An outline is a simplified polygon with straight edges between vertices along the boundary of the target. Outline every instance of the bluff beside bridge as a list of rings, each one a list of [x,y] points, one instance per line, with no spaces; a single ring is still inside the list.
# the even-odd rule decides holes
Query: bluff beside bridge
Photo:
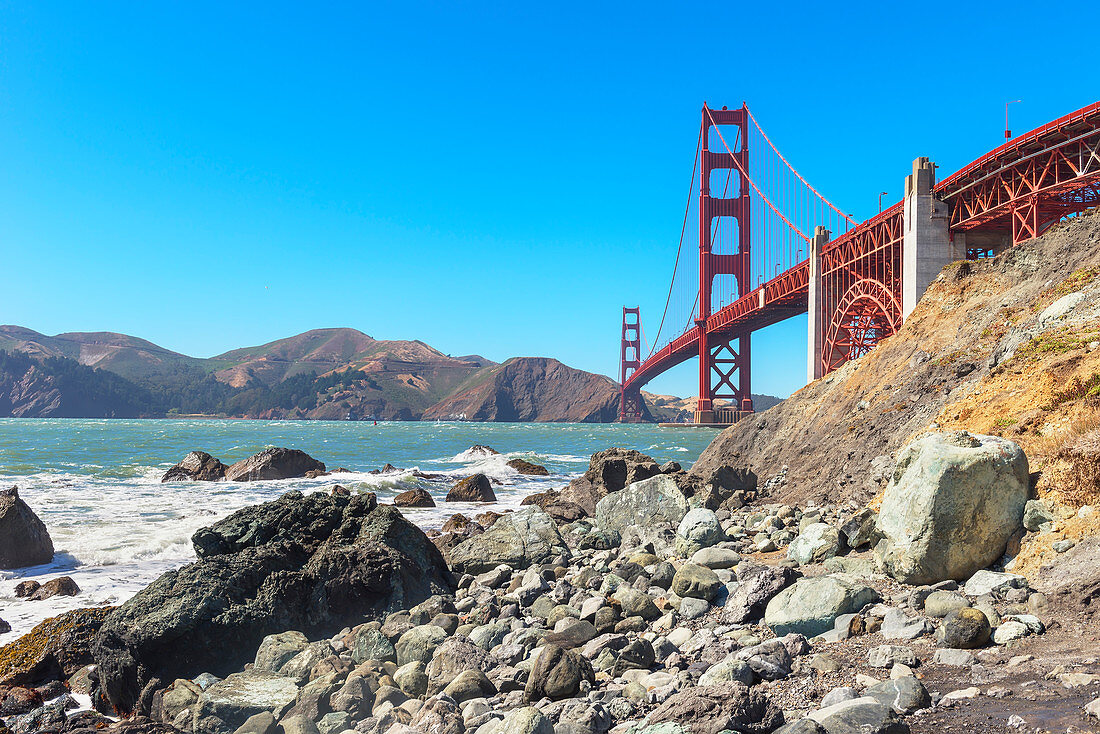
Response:
[[[738,109],[704,107],[690,188],[671,286],[652,350],[643,359],[640,309],[624,307],[620,351],[621,421],[638,422],[642,417],[641,388],[654,377],[694,357],[698,357],[699,388],[694,420],[696,424],[729,424],[751,410],[751,333],[801,313],[808,313],[807,382],[817,379],[865,353],[898,330],[932,280],[951,261],[993,256],[1013,245],[1040,235],[1057,222],[1097,205],[1100,194],[1100,105],[1099,101],[1006,142],[940,182],[936,181],[936,166],[927,158],[917,158],[906,180],[903,199],[859,225],[819,193],[782,157],[745,105]],[[698,267],[682,256],[693,207],[698,217]],[[732,407],[716,407],[715,400],[730,400]]]

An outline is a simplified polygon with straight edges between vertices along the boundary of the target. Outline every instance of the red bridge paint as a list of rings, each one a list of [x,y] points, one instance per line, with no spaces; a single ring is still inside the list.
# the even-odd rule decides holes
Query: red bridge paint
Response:
[[[699,225],[699,309],[694,325],[643,360],[622,361],[622,420],[641,419],[640,390],[650,379],[696,355],[700,361],[700,387],[697,417],[713,422],[713,399],[724,397],[736,400],[735,405],[751,410],[749,359],[750,333],[807,311],[810,269],[807,258],[751,289],[751,196],[768,199],[752,179],[745,123],[753,118],[747,108],[711,110],[704,105],[702,114]],[[1039,235],[1061,219],[1096,206],[1100,200],[1100,106],[1100,101],[1046,124],[987,153],[933,187],[934,196],[948,205],[950,237],[966,233],[1005,235],[1013,245]],[[817,356],[824,375],[865,353],[901,327],[903,200],[824,245],[821,252],[822,286],[838,296],[830,312],[822,315],[822,349]],[[741,247],[737,256],[718,256],[711,251],[711,220],[718,216],[736,217]],[[712,198],[709,188],[711,170],[736,168],[740,183],[737,198]],[[716,274],[733,274],[737,285],[736,300],[711,313],[711,287]],[[726,153],[709,151],[708,134],[722,125],[738,127],[741,146],[734,151],[723,138]],[[988,256],[986,249],[968,246],[967,257]],[[769,200],[767,204],[790,226],[781,209]],[[816,193],[792,168],[790,172]],[[637,308],[629,311],[640,321]],[[624,324],[623,355],[627,344]]]

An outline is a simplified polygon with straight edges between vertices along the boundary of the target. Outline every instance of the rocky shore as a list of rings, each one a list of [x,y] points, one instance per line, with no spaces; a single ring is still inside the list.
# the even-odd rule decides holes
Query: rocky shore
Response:
[[[1017,445],[1003,438],[948,431],[920,436],[900,452],[884,493],[869,506],[775,504],[744,468],[720,466],[702,477],[630,450],[612,449],[595,454],[586,473],[561,490],[533,496],[516,512],[457,515],[428,536],[371,494],[288,492],[276,501],[244,509],[194,534],[197,562],[165,575],[120,607],[74,612],[47,622],[0,652],[0,714],[11,733],[118,731],[212,734],[511,734],[658,734],[1038,731],[1088,731],[1100,721],[1100,650],[1089,615],[1100,543],[1079,543],[1033,579],[1007,571],[1023,543],[1052,531],[1056,511],[1033,497],[1028,461]]]

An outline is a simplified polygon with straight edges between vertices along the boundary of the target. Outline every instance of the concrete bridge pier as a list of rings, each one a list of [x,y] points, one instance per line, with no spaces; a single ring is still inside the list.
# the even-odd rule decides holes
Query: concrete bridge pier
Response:
[[[830,231],[823,226],[817,226],[809,244],[808,310],[807,377],[808,384],[824,375],[821,356],[824,345],[824,333],[825,329],[824,318],[826,307],[822,278],[822,250],[830,238]]]
[[[902,319],[907,319],[928,286],[938,275],[944,266],[953,261],[966,258],[966,249],[953,242],[949,230],[949,210],[947,204],[935,198],[932,192],[935,182],[935,165],[925,156],[913,161],[913,171],[905,180],[905,191],[903,219],[902,268]]]

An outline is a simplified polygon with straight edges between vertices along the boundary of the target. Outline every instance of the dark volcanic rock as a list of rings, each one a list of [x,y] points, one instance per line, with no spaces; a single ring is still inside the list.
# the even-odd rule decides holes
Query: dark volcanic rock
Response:
[[[310,471],[325,472],[326,468],[323,463],[314,459],[301,450],[276,447],[266,449],[248,458],[234,464],[225,470],[225,478],[230,481],[274,480],[303,477]]]
[[[544,466],[532,463],[525,460],[516,458],[508,461],[507,465],[523,475],[548,476],[549,472]]]
[[[421,488],[416,488],[401,493],[395,496],[393,500],[393,504],[400,507],[436,507],[435,503],[430,493]]]
[[[41,584],[37,581],[32,579],[19,582],[15,587],[14,592],[17,598],[23,598],[28,597],[40,588]]]
[[[92,662],[91,648],[92,638],[115,607],[100,607],[70,611],[39,623],[30,632],[0,649],[0,686],[32,684],[53,677],[69,677],[86,665]]]
[[[155,678],[165,681],[192,677],[203,671],[225,676],[250,661],[264,636],[294,628],[314,638],[330,636],[345,627],[413,606],[432,595],[451,593],[455,583],[435,546],[392,505],[378,505],[373,494],[346,497],[317,493],[306,496],[292,490],[273,502],[243,509],[193,536],[198,562],[165,574],[111,614],[97,636],[93,648],[103,694],[113,707],[125,713],[136,709],[144,688]]]
[[[556,700],[575,696],[579,692],[581,680],[586,680],[591,684],[595,681],[593,668],[586,658],[574,651],[566,650],[556,644],[546,644],[539,653],[529,675],[524,694],[526,701],[536,701],[544,697]]]
[[[716,734],[729,730],[743,734],[764,734],[771,732],[783,723],[783,712],[771,702],[767,694],[757,688],[749,688],[737,682],[715,685],[693,687],[672,696],[650,714],[647,720],[649,724],[668,722],[681,724],[693,734]]]
[[[19,568],[47,563],[52,560],[54,551],[53,543],[44,524],[18,495],[16,486],[6,490],[0,490],[0,568]]]
[[[484,474],[479,473],[458,481],[450,490],[446,498],[447,502],[463,501],[468,502],[489,502],[496,501],[496,497],[489,480]]]
[[[216,481],[224,479],[227,467],[219,460],[204,451],[192,451],[181,461],[169,469],[162,477],[162,482],[179,481]]]
[[[724,608],[723,624],[738,624],[763,617],[768,602],[781,591],[796,580],[801,574],[791,568],[775,567],[744,561],[737,566],[738,587],[730,596]]]

